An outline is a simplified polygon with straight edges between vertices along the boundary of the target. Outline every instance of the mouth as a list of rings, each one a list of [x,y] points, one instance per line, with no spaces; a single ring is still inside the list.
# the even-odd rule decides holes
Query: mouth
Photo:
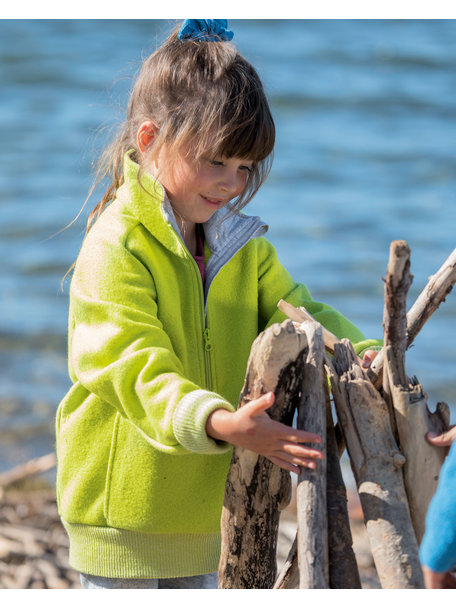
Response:
[[[223,203],[224,202],[223,199],[211,198],[201,195],[201,196],[206,203],[212,206],[216,207],[220,207]]]

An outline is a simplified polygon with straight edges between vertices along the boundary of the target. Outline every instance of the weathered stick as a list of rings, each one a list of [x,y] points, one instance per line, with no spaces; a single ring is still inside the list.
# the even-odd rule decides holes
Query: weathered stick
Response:
[[[456,281],[456,248],[445,261],[438,271],[428,279],[429,281],[407,313],[406,348],[409,348],[424,325],[431,316],[445,300],[446,296],[450,293]],[[378,354],[374,360],[368,371],[368,376],[377,388],[380,386],[382,381],[382,374],[384,358],[383,348]]]
[[[392,347],[388,346],[386,350],[384,369],[388,375],[399,440],[400,449],[406,460],[404,467],[404,479],[412,521],[418,544],[420,544],[425,530],[425,520],[429,504],[437,488],[441,468],[446,456],[446,448],[433,446],[426,441],[425,437],[428,432],[432,431],[439,434],[449,429],[450,414],[448,406],[443,403],[439,403],[435,412],[430,412],[422,387],[418,384],[405,386],[401,383],[400,374],[396,366],[397,361],[392,352]]]
[[[355,555],[353,549],[353,541],[350,526],[347,502],[347,494],[340,464],[340,455],[329,399],[329,394],[327,394],[327,501],[328,536],[329,579],[329,588],[334,589],[361,589],[361,583]],[[325,364],[329,359],[325,354]],[[328,390],[327,383],[325,389]]]
[[[407,314],[407,349],[411,345],[424,325],[451,291],[456,281],[456,248],[435,274],[430,277],[428,282],[410,309]],[[304,307],[297,308],[282,300],[278,304],[278,308],[291,319],[297,322],[313,319]],[[377,388],[381,387],[384,353],[382,349],[377,355],[367,372],[368,376]],[[335,345],[338,341],[337,337],[325,330],[323,332],[326,349],[333,355]]]
[[[385,285],[384,326],[384,337],[385,353],[383,377],[383,388],[392,407],[393,423],[400,449],[406,460],[403,471],[406,491],[413,525],[418,543],[422,540],[425,528],[425,518],[430,501],[436,490],[441,466],[445,457],[445,449],[430,445],[424,437],[428,431],[441,432],[447,429],[449,421],[449,409],[441,405],[433,415],[429,410],[422,388],[415,381],[415,386],[410,386],[405,370],[405,354],[407,346],[407,325],[406,302],[408,290],[412,280],[410,272],[410,249],[405,241],[394,241],[391,245]]]
[[[297,534],[293,543],[286,560],[276,581],[273,588],[276,589],[293,589],[298,587],[299,583],[299,574],[297,548]]]
[[[332,589],[357,589],[361,588],[359,573],[354,552],[347,505],[347,495],[340,465],[340,452],[333,421],[330,404],[327,399],[327,464],[326,468],[327,486],[327,494],[326,499],[327,507],[328,545],[329,586]],[[274,586],[275,589],[292,589],[299,586],[299,574],[297,548],[297,537],[296,537],[285,562]]]
[[[333,423],[327,383],[325,379],[323,360],[323,345],[321,337],[321,326],[313,320],[302,324],[297,329],[306,333],[309,344],[309,352],[305,365],[302,370],[303,382],[303,403],[299,406],[297,426],[302,429],[310,430],[326,438],[326,467],[320,462],[317,471],[303,470],[299,479],[304,481],[297,487],[299,549],[301,560],[298,568],[298,544],[296,538],[294,542],[274,588],[294,588],[298,586],[302,588],[360,588],[361,584],[353,548],[348,513],[346,492],[339,461],[339,451]],[[327,536],[327,557],[325,553],[325,536]],[[324,477],[326,472],[326,487],[324,487]],[[322,504],[326,502],[326,514]],[[321,410],[323,403],[325,407],[325,413]],[[299,580],[301,570],[301,585]]]
[[[393,241],[390,246],[389,258],[385,280],[385,292],[383,313],[384,347],[391,347],[391,355],[395,360],[395,368],[400,376],[401,384],[405,386],[407,381],[407,377],[405,369],[406,335],[406,304],[408,291],[413,279],[410,273],[410,249],[405,241]],[[400,449],[397,427],[388,376],[383,368],[381,383],[383,390],[382,394],[388,406],[391,428],[395,439]]]
[[[297,308],[283,300],[280,300],[277,306],[280,310],[292,320],[298,323],[302,323],[308,321],[318,323],[307,311],[304,307]],[[339,338],[338,338],[322,326],[322,330],[325,348],[332,354],[334,353],[334,345],[339,342]]]
[[[437,309],[451,291],[456,281],[456,248],[435,274],[430,277],[426,286],[417,299],[407,314],[407,348],[411,345],[416,336],[429,318]]]
[[[387,406],[359,365],[352,346],[348,340],[344,340],[335,346],[333,362],[327,361],[337,413],[344,434],[351,465],[358,489],[375,564],[383,588],[422,588],[424,584],[419,559],[418,548],[410,517],[401,469],[405,460],[399,451],[391,431]]]
[[[49,470],[56,466],[56,456],[55,451],[41,457],[33,459],[10,470],[4,473],[0,474],[0,488],[5,488],[13,484],[23,480],[31,476],[48,471]]]
[[[407,296],[413,277],[410,273],[410,249],[405,241],[393,241],[390,246],[390,252],[385,283],[385,293],[383,319],[384,335],[384,347],[391,346],[391,354],[396,360],[396,366],[401,384],[405,385],[407,381],[405,369],[405,354],[407,347],[407,319],[406,308]]]
[[[272,589],[276,576],[276,555],[278,528],[280,512],[289,502],[291,494],[291,483],[290,474],[263,457],[242,448],[235,447],[228,476],[221,524],[222,536],[221,557],[219,567],[219,588],[240,589]],[[306,357],[308,349],[306,336],[296,331],[292,321],[288,320],[280,324],[275,324],[263,332],[252,345],[244,387],[240,399],[241,406],[269,391],[275,392],[275,402],[268,412],[273,419],[292,425],[293,416],[301,397],[301,377],[300,370]]]
[[[299,589],[323,589],[329,587],[327,532],[326,473],[326,460],[318,462],[315,470],[302,467],[298,477],[297,498]],[[300,329],[306,334],[309,350],[301,372],[302,380],[302,401],[298,407],[298,428],[307,430],[322,437],[322,442],[317,448],[326,453],[326,397],[324,384],[326,380],[323,374],[324,343],[320,324],[309,321],[302,324]]]

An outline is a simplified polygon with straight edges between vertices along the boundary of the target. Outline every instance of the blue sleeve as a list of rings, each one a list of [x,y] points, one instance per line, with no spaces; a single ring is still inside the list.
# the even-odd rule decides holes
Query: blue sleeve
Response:
[[[420,549],[420,555],[421,563],[436,572],[446,572],[456,567],[456,441],[454,441],[443,465],[437,490],[430,504],[426,518],[426,531]]]

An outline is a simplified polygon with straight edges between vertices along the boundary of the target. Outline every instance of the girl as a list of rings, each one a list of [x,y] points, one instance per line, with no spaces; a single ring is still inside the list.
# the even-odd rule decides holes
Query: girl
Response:
[[[70,537],[70,564],[81,573],[82,587],[215,587],[220,550],[220,518],[232,445],[242,446],[266,457],[279,466],[297,474],[300,466],[314,468],[322,453],[305,445],[321,438],[272,421],[266,412],[275,398],[269,393],[236,411],[252,341],[267,325],[285,320],[276,303],[282,298],[296,306],[303,305],[330,331],[355,343],[358,354],[368,346],[361,333],[333,308],[313,301],[306,286],[295,283],[279,262],[273,247],[263,236],[268,227],[258,218],[239,213],[261,186],[268,172],[274,145],[274,123],[256,70],[235,50],[225,20],[189,20],[145,61],[130,98],[125,126],[108,152],[106,173],[113,181],[90,217],[87,232],[75,268],[70,291],[69,336],[69,372],[73,385],[58,408],[56,425],[58,462],[57,492],[60,515]]]

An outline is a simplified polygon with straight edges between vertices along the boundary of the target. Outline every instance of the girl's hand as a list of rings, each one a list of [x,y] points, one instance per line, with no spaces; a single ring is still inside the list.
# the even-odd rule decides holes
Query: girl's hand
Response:
[[[362,363],[362,367],[365,369],[369,368],[376,356],[377,356],[378,352],[373,350],[367,350],[364,354]]]
[[[311,469],[316,469],[316,460],[324,459],[324,455],[321,451],[302,445],[304,443],[321,443],[321,437],[315,434],[295,429],[279,422],[272,420],[266,411],[274,402],[274,394],[270,392],[252,401],[233,412],[223,409],[215,410],[208,418],[206,426],[206,433],[215,439],[226,441],[236,446],[241,446],[265,457],[275,464],[291,472],[299,474],[301,465]]]
[[[439,435],[431,432],[426,434],[426,438],[430,444],[440,447],[443,446],[450,446],[456,437],[456,425],[452,425],[449,430]]]

